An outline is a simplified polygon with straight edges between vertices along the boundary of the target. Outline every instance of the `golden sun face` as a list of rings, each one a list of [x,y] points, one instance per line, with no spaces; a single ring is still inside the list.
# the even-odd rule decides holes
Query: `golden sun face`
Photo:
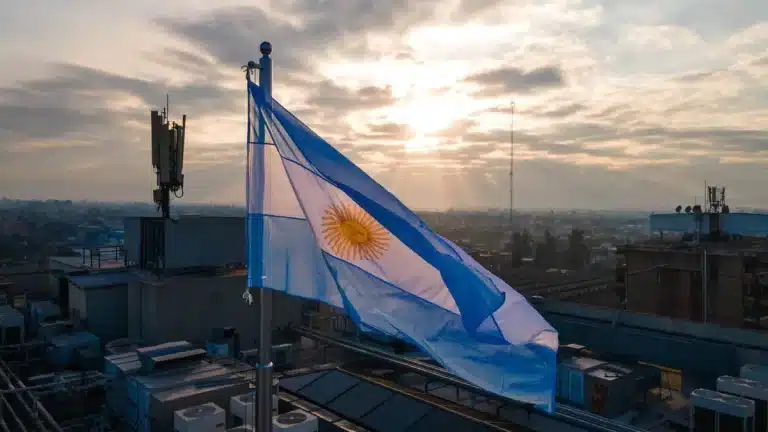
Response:
[[[340,204],[334,204],[325,211],[322,220],[322,233],[333,252],[343,259],[360,260],[373,260],[381,257],[388,248],[389,244],[389,234],[382,226],[363,210],[355,206]]]

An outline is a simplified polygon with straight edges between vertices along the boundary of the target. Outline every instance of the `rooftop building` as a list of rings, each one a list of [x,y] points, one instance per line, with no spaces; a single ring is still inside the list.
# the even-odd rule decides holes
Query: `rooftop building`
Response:
[[[626,264],[624,275],[619,274],[619,279],[624,285],[624,300],[628,310],[702,322],[709,322],[731,327],[762,327],[766,315],[765,306],[768,302],[765,276],[768,269],[768,214],[693,212],[691,213],[655,214],[650,216],[650,224],[654,237],[648,241],[619,247],[617,252],[623,256]]]

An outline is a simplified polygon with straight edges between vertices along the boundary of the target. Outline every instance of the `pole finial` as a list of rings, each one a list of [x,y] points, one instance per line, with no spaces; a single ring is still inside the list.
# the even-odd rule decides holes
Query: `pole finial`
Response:
[[[272,46],[270,42],[266,41],[265,41],[260,44],[260,52],[265,56],[269,56],[272,52]]]

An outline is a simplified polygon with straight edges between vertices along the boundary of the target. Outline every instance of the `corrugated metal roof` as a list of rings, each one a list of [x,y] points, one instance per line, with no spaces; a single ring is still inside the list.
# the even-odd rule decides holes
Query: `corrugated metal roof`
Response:
[[[141,363],[138,356],[135,351],[133,352],[129,352],[111,355],[105,357],[105,370],[110,369],[114,369],[114,371],[108,371],[111,373],[119,371],[119,373],[128,375],[138,371],[141,369]]]
[[[223,381],[219,384],[202,386],[198,386],[194,384],[185,384],[175,388],[167,390],[163,390],[153,393],[153,397],[159,401],[164,403],[175,400],[182,399],[199,394],[214,392],[224,389],[235,387],[241,387],[246,386],[250,383],[245,375],[235,374],[228,381]]]
[[[9,305],[2,305],[0,308],[0,327],[8,328],[9,327],[24,327],[24,316],[18,311]]]
[[[161,402],[186,397],[193,394],[203,393],[236,385],[247,384],[252,377],[248,376],[248,372],[252,370],[251,366],[237,362],[229,364],[217,363],[204,360],[198,362],[178,369],[173,369],[148,375],[132,375],[128,378],[139,385],[145,391],[151,394]]]
[[[127,271],[110,271],[106,272],[101,272],[82,275],[70,276],[69,279],[72,283],[83,289],[101,288],[111,286],[127,284],[136,279],[137,277],[133,272]]]
[[[156,372],[148,375],[137,375],[130,377],[143,387],[150,391],[161,390],[165,390],[191,383],[199,383],[210,380],[214,381],[232,375],[249,371],[254,368],[246,364],[238,362],[233,362],[229,364],[225,364],[220,362],[212,362],[208,360],[199,360],[197,363],[193,363],[177,369],[171,369],[167,371]]]
[[[338,370],[334,369],[320,372],[315,372],[294,376],[283,376],[280,381],[281,388],[321,407],[334,412],[352,422],[375,431],[412,432],[430,432],[438,430],[454,430],[486,432],[492,429],[486,425],[478,423],[449,411],[444,410],[420,400],[358,378]]]
[[[203,360],[200,360],[192,365],[185,365],[186,369],[172,369],[168,371],[158,372],[153,374],[132,376],[131,379],[135,381],[148,390],[163,390],[168,389],[188,383],[210,378],[218,377],[227,374],[228,370],[218,365],[209,363]]]

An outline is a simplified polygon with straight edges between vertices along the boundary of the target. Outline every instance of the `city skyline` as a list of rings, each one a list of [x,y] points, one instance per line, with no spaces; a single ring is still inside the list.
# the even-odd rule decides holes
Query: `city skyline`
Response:
[[[258,43],[265,38],[274,44],[275,98],[414,209],[505,208],[508,204],[510,102],[515,101],[515,207],[526,208],[670,209],[703,200],[704,182],[727,185],[729,202],[735,207],[765,207],[768,190],[758,186],[768,178],[768,130],[760,129],[768,115],[768,100],[760,82],[768,78],[768,4],[757,0],[735,3],[718,0],[664,2],[592,1],[389,1],[301,0],[277,2],[218,1],[215,7],[173,0],[159,4],[145,0],[116,5],[86,1],[63,4],[36,0],[6,6],[0,20],[0,58],[6,66],[0,73],[0,194],[14,198],[149,202],[154,182],[149,156],[149,110],[162,107],[169,92],[172,120],[188,114],[185,202],[240,204],[244,201],[245,89],[240,65],[258,57]]]

